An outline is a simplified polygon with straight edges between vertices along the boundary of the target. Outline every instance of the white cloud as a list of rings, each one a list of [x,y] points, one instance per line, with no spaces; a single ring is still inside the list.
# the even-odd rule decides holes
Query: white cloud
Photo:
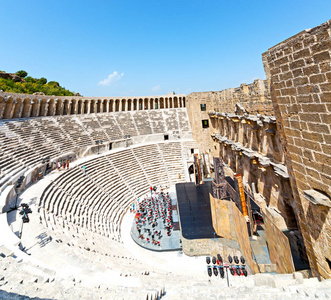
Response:
[[[161,87],[160,85],[157,85],[153,87],[152,90],[155,91],[159,91]]]
[[[99,82],[98,85],[102,85],[107,86],[112,82],[119,80],[124,76],[124,73],[119,74],[117,71],[115,71],[111,74],[105,79]]]

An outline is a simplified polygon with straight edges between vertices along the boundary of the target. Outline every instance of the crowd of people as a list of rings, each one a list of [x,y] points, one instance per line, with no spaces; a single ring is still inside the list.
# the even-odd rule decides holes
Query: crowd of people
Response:
[[[62,167],[63,170],[68,169],[69,169],[69,160],[65,160],[61,162],[59,161],[57,164],[57,170],[60,171]]]
[[[173,228],[172,211],[172,207],[171,198],[168,192],[164,193],[161,186],[158,190],[157,187],[151,188],[151,195],[137,200],[137,205],[134,204],[132,209],[135,213],[135,218],[136,228],[138,235],[139,239],[143,240],[156,246],[161,246],[161,241],[164,234],[171,236]]]

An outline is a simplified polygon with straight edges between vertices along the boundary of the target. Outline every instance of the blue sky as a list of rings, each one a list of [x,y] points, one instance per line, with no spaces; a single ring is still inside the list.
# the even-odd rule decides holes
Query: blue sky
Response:
[[[160,95],[172,92],[188,94],[194,91],[220,90],[231,87],[236,87],[243,83],[250,83],[257,78],[265,79],[261,56],[264,51],[287,38],[305,29],[317,26],[331,18],[331,0],[286,0],[270,1],[174,0],[105,0],[83,1],[85,0],[57,1],[7,1],[1,0],[1,24],[0,70],[15,72],[21,69],[25,70],[33,77],[45,77],[49,80],[55,80],[70,90],[80,93],[85,96],[131,96]]]

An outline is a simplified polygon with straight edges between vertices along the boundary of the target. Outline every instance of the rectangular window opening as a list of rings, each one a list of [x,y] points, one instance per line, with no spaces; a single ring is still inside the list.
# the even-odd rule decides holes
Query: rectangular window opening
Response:
[[[205,128],[209,128],[209,120],[202,120],[202,127]]]

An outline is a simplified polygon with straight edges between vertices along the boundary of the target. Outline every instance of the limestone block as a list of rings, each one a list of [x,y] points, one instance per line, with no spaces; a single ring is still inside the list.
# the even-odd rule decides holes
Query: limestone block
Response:
[[[254,285],[257,286],[265,286],[273,288],[276,288],[276,284],[274,279],[272,275],[259,273],[254,275]]]
[[[294,272],[293,274],[293,278],[294,278],[297,284],[303,284],[304,280],[303,282],[303,274],[299,272]]]

